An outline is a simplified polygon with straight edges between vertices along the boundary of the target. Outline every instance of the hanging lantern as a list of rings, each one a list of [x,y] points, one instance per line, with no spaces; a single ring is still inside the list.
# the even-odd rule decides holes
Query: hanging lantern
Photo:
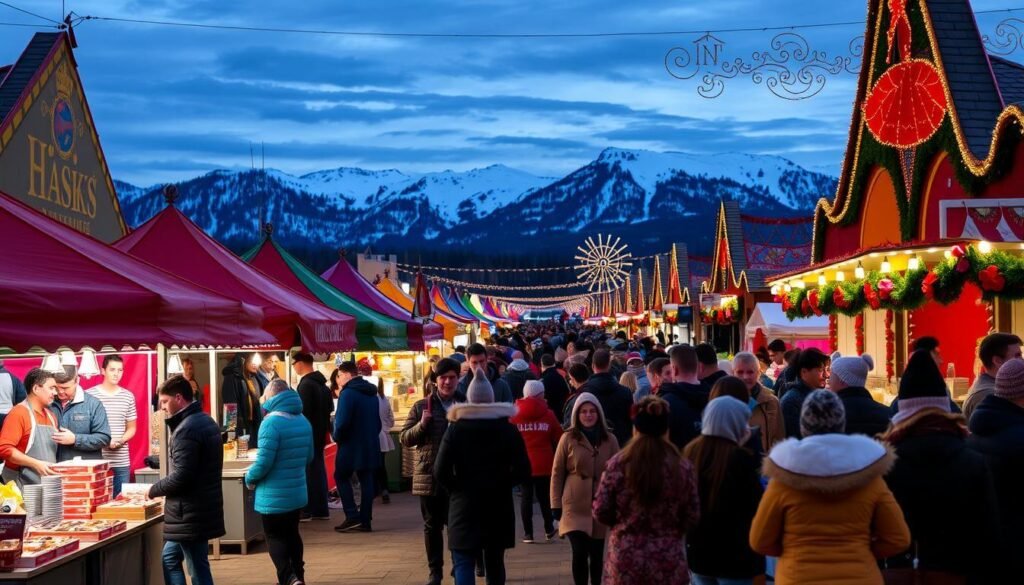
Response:
[[[43,360],[40,367],[45,372],[57,374],[64,373],[64,367],[61,362],[61,357],[57,354],[47,354]]]
[[[84,348],[82,351],[82,355],[78,373],[82,376],[88,379],[99,374],[100,372],[95,351],[90,348]]]
[[[179,354],[174,353],[169,356],[167,364],[167,371],[168,375],[176,375],[183,374],[183,364]]]

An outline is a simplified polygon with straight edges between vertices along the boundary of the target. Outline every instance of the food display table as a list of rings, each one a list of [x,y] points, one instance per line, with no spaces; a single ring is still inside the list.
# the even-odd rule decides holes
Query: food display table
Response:
[[[28,583],[34,585],[96,585],[122,583],[126,584],[157,585],[163,582],[161,554],[163,543],[163,515],[140,522],[128,522],[125,530],[103,540],[94,542],[81,541],[79,549],[36,568],[20,568],[0,573],[0,585]]]

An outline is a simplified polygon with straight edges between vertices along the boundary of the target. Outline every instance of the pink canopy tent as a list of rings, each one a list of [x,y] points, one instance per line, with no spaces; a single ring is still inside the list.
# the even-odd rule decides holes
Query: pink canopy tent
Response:
[[[36,346],[52,352],[63,345],[77,350],[85,345],[97,350],[108,344],[115,347],[164,344],[249,346],[274,344],[274,337],[261,329],[262,313],[259,308],[219,294],[141,261],[45,216],[6,195],[0,193],[0,247],[5,255],[0,267],[0,346],[22,353]]]
[[[199,282],[223,293],[261,307],[264,313],[263,328],[273,335],[281,347],[288,348],[298,345],[310,352],[326,353],[350,349],[356,346],[355,319],[296,293],[269,276],[246,263],[204,232],[174,207],[171,197],[166,208],[137,229],[114,244],[119,249],[195,282]]]
[[[425,323],[411,319],[411,314],[382,293],[371,283],[358,273],[346,259],[342,250],[340,259],[320,276],[348,296],[360,303],[382,314],[407,322],[409,349],[415,351],[423,351],[428,341],[444,340],[443,326],[431,320]]]

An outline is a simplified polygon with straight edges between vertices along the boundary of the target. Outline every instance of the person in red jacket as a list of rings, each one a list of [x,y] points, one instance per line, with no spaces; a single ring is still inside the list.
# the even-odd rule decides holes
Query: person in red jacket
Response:
[[[547,405],[544,396],[544,384],[538,380],[529,380],[524,387],[524,397],[516,402],[517,414],[509,421],[516,425],[525,442],[532,469],[531,481],[521,485],[521,517],[525,534],[523,543],[533,543],[533,503],[535,495],[540,508],[544,524],[546,540],[551,541],[556,535],[550,500],[550,484],[555,450],[563,432],[557,418]]]

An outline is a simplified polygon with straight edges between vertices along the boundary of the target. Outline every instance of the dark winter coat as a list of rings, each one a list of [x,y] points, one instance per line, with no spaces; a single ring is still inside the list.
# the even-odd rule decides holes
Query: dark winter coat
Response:
[[[712,500],[706,469],[696,468],[701,506],[700,519],[696,527],[687,534],[687,556],[691,570],[700,575],[735,579],[750,578],[765,573],[765,558],[754,552],[749,545],[750,527],[763,493],[759,474],[760,460],[746,449],[737,448],[732,453],[724,480],[714,498],[714,509],[709,506]]]
[[[566,401],[570,393],[570,389],[566,380],[559,372],[557,368],[553,367],[543,371],[540,378],[545,388],[545,399],[549,407],[556,415],[560,415],[563,411]]]
[[[327,442],[327,436],[330,431],[330,416],[334,406],[331,391],[323,374],[318,371],[314,371],[302,377],[297,386],[296,390],[302,402],[303,407],[302,413],[309,422],[312,428],[313,445],[315,457],[321,457]]]
[[[238,354],[232,360],[222,371],[223,377],[221,387],[223,404],[237,404],[237,436],[249,434],[249,445],[257,445],[259,426],[262,420],[262,411],[257,401],[263,390],[259,377],[254,375],[252,378],[257,394],[254,405],[250,397],[249,389],[244,376],[245,361],[248,356],[244,354]]]
[[[722,378],[727,377],[728,373],[722,370],[719,370],[715,372],[701,379],[700,378],[700,383],[706,387],[709,392],[713,387],[716,382]]]
[[[869,391],[862,387],[849,387],[836,392],[844,406],[846,417],[845,434],[861,434],[873,437],[886,431],[889,427],[891,416],[891,410],[886,406],[874,400]]]
[[[1020,530],[1024,523],[1024,489],[1024,409],[1010,401],[993,394],[985,398],[972,414],[969,426],[971,434],[968,440],[968,445],[984,455],[993,477],[1001,526],[1002,561],[999,565],[1016,578],[1024,574],[1024,556],[1020,555],[1024,547],[1024,531]],[[973,509],[974,503],[963,500],[969,511]]]
[[[507,384],[512,394],[514,400],[518,400],[524,398],[524,388],[527,381],[537,379],[534,375],[528,368],[523,370],[518,370],[508,367],[501,379]]]
[[[895,447],[897,460],[885,480],[901,508],[911,532],[912,544],[905,553],[882,561],[885,567],[911,567],[916,555],[920,569],[980,577],[999,560],[994,554],[998,549],[998,522],[992,478],[983,456],[968,447],[963,417],[933,409],[926,409],[895,425],[882,438]],[[959,505],[951,510],[948,489],[955,485]]]
[[[415,467],[413,477],[412,494],[416,496],[437,496],[438,488],[434,481],[434,469],[438,449],[449,425],[446,412],[436,391],[428,397],[420,400],[413,405],[400,433],[400,443],[407,448],[415,448]],[[431,419],[426,427],[420,424],[423,412],[430,403]],[[453,402],[460,403],[465,402],[465,396],[456,391]]]
[[[202,411],[201,405],[197,401],[192,403],[165,421],[170,431],[168,454],[168,475],[150,487],[149,498],[165,496],[164,511],[164,539],[171,541],[205,541],[225,535],[222,484],[223,449],[220,429],[215,421]]]
[[[448,543],[451,550],[507,549],[514,547],[516,522],[512,488],[531,478],[530,463],[523,440],[516,428],[507,419],[516,413],[514,405],[496,402],[485,404],[457,404],[448,411],[449,427],[439,449],[434,471],[435,481],[449,492]]]
[[[803,402],[806,398],[813,390],[804,384],[803,381],[799,379],[788,385],[786,390],[780,401],[787,438],[794,437],[798,438],[801,437],[800,424],[800,415]]]
[[[379,411],[378,391],[374,385],[360,377],[355,377],[347,382],[342,388],[335,417],[333,437],[338,446],[336,458],[336,470],[346,476],[348,471],[371,470],[379,468],[381,463],[379,435],[382,427]]]
[[[694,384],[681,382],[663,384],[659,387],[657,395],[666,401],[669,406],[669,439],[680,449],[700,434],[702,412],[707,403],[709,394],[704,384]]]
[[[580,392],[589,392],[595,396],[601,404],[608,424],[621,446],[626,445],[632,435],[632,423],[630,415],[633,404],[632,395],[629,389],[618,383],[616,378],[610,373],[594,373],[581,388]]]

